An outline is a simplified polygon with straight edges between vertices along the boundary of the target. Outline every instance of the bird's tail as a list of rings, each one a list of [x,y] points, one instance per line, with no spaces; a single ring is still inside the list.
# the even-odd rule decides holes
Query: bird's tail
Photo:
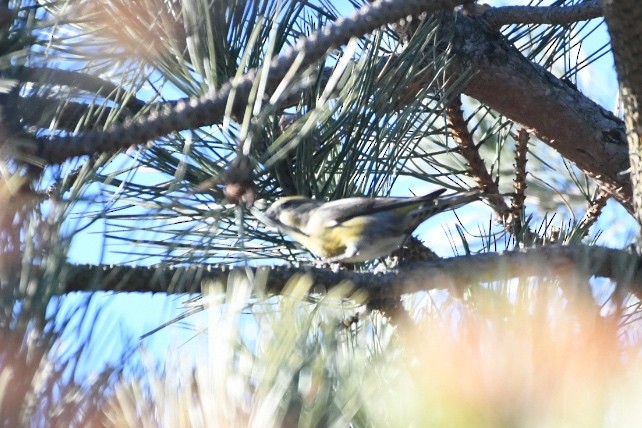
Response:
[[[438,213],[439,212],[455,209],[471,202],[478,201],[481,197],[481,192],[475,190],[473,191],[459,193],[451,195],[441,196],[434,201],[434,207]]]
[[[437,197],[427,200],[427,203],[422,206],[411,214],[414,218],[413,224],[411,226],[413,229],[425,220],[430,217],[445,211],[456,209],[471,202],[477,201],[481,198],[482,192],[474,190],[472,191]]]

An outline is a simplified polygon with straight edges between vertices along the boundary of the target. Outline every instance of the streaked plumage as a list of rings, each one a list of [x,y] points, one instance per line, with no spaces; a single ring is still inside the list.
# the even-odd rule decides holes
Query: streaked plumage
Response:
[[[273,203],[265,213],[258,213],[257,217],[266,224],[276,227],[283,233],[290,236],[310,250],[313,254],[330,262],[345,262],[352,263],[365,261],[386,256],[401,246],[408,235],[421,223],[428,218],[443,211],[449,210],[479,199],[480,193],[476,191],[444,196],[440,196],[446,189],[440,189],[424,196],[408,198],[375,198],[355,197],[326,202],[296,196],[282,198]]]

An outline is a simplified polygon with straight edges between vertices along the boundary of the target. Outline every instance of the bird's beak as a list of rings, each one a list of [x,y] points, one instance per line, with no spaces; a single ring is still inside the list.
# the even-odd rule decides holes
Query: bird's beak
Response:
[[[268,202],[264,199],[259,199],[255,201],[254,201],[251,211],[255,208],[256,208],[259,210],[264,211],[266,210],[268,206]]]
[[[251,212],[253,216],[263,223],[268,226],[276,227],[276,224],[274,220],[262,211],[256,207],[256,203],[254,206],[250,208],[250,212]]]

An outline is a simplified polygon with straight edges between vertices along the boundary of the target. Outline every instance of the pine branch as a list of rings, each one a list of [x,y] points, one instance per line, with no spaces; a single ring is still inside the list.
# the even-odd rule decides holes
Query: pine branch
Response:
[[[474,74],[467,80],[461,92],[477,100],[515,122],[523,125],[535,136],[550,146],[592,178],[632,213],[632,190],[630,176],[625,173],[630,167],[624,122],[613,114],[585,96],[573,86],[523,56],[519,51],[497,32],[489,29],[480,18],[459,15],[456,20],[442,19],[441,38],[449,41],[452,60],[449,65],[448,75],[458,75],[474,70]],[[433,70],[426,68],[417,74],[413,87],[423,87],[432,83],[435,77]]]
[[[534,65],[494,32],[488,31],[477,19],[460,16],[454,23],[445,21],[444,31],[453,49],[450,75],[461,75],[472,68],[477,73],[470,78],[463,92],[526,127],[595,180],[631,211],[631,184],[629,175],[620,173],[629,169],[629,163],[625,129],[622,121],[541,67]],[[58,162],[67,158],[87,153],[112,151],[142,143],[172,131],[202,124],[217,123],[220,119],[232,85],[228,84],[220,91],[197,100],[186,101],[137,121],[114,127],[105,132],[90,132],[73,137],[40,141],[40,157],[51,162]],[[432,70],[424,69],[417,77],[414,86],[421,87],[433,82]],[[247,89],[254,72],[245,77],[235,95],[236,106],[245,99],[241,88]],[[301,41],[299,45],[282,57],[284,63],[291,63],[293,55],[306,41]],[[280,67],[278,58],[273,64],[281,74],[287,67]],[[550,119],[551,112],[555,112],[555,120]],[[272,72],[270,81],[277,79]],[[304,56],[312,61],[310,54]],[[308,44],[315,39],[309,37]],[[329,36],[322,39],[329,41]],[[334,34],[330,31],[323,34]]]
[[[544,6],[540,7],[532,6],[508,6],[493,8],[485,12],[482,16],[486,19],[490,26],[497,29],[502,26],[514,24],[536,24],[563,25],[597,18],[602,16],[602,10],[598,0],[588,0],[580,4],[565,6]]]
[[[216,91],[196,99],[191,99],[187,102],[179,102],[176,106],[134,121],[99,132],[93,131],[74,136],[53,138],[49,140],[40,140],[39,157],[50,163],[57,163],[69,158],[99,152],[112,152],[134,145],[141,144],[172,132],[187,129],[192,129],[212,124],[224,116],[229,97],[233,94],[232,109],[233,114],[240,114],[246,107],[252,87],[259,75],[259,70],[254,69],[246,74],[240,79],[233,79]],[[267,72],[267,93],[273,92],[293,67],[299,70],[308,66],[320,59],[330,50],[348,42],[350,38],[364,35],[384,25],[395,22],[409,15],[417,15],[421,13],[450,9],[473,0],[426,0],[420,1],[386,0],[366,5],[347,18],[339,20],[319,31],[299,41],[293,48],[273,60]]]
[[[68,293],[76,291],[100,291],[190,293],[201,292],[201,283],[215,280],[225,284],[231,272],[251,272],[256,278],[266,278],[266,290],[273,293],[281,293],[288,281],[294,274],[311,274],[318,286],[332,287],[344,281],[349,281],[354,287],[368,292],[371,298],[393,297],[412,292],[451,288],[460,289],[482,282],[490,282],[519,277],[555,277],[575,271],[584,275],[611,278],[635,293],[642,292],[642,262],[639,257],[626,251],[596,246],[544,246],[527,248],[503,253],[491,253],[463,256],[433,261],[411,263],[395,271],[382,274],[348,271],[334,272],[330,270],[308,267],[262,267],[255,270],[248,268],[228,268],[220,266],[195,266],[186,268],[78,265],[68,265],[67,274],[58,286],[59,293]]]
[[[472,69],[477,71],[467,82],[462,91],[512,120],[525,126],[533,134],[573,163],[631,211],[631,177],[621,173],[630,167],[624,122],[542,67],[528,60],[504,39],[484,28],[477,19],[460,16],[455,23],[445,19],[442,30],[451,25],[453,31],[451,73],[456,74]],[[425,82],[430,82],[432,77],[428,71],[425,76],[417,76]]]
[[[463,92],[528,128],[537,136],[594,179],[627,208],[631,209],[631,185],[629,175],[619,173],[629,169],[628,149],[624,124],[621,120],[540,66],[534,65],[504,39],[485,29],[476,19],[459,16],[455,23],[444,19],[443,31],[446,35],[451,34],[452,58],[450,65],[450,75],[460,75],[471,69],[477,71],[467,82]],[[91,132],[74,137],[41,142],[41,157],[53,162],[61,161],[68,157],[96,151],[109,151],[141,143],[175,129],[182,129],[189,124],[180,125],[185,115],[196,117],[203,123],[214,123],[220,118],[230,89],[228,84],[225,89],[209,97],[187,103],[181,102],[175,107],[137,122],[103,132]],[[422,69],[416,78],[415,86],[427,85],[434,80],[431,69]],[[238,91],[234,100],[244,99]],[[555,112],[555,120],[551,120],[551,112]]]

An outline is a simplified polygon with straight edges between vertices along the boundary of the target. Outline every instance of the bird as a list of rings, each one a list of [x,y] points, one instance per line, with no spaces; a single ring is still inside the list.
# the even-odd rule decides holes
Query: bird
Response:
[[[307,248],[311,253],[329,263],[357,263],[385,257],[402,245],[406,239],[423,221],[436,214],[454,209],[481,198],[481,191],[472,191],[442,196],[446,189],[439,189],[425,195],[416,197],[350,197],[327,202],[300,196],[290,196],[279,198],[265,211],[253,210],[253,214],[266,225],[277,228],[281,233],[289,236]]]

